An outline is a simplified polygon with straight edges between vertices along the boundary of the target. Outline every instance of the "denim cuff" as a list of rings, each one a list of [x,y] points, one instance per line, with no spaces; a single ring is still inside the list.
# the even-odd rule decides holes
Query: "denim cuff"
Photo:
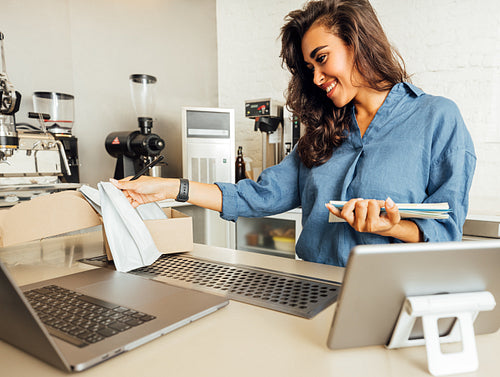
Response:
[[[235,184],[222,182],[214,182],[218,186],[222,193],[222,210],[219,216],[223,219],[235,222],[238,218],[237,211],[237,187]]]
[[[453,223],[454,218],[453,220],[450,215],[450,218],[446,220],[426,219],[411,219],[418,227],[421,231],[423,235],[423,242],[435,242],[456,241],[460,241],[462,237],[460,230],[455,227]]]

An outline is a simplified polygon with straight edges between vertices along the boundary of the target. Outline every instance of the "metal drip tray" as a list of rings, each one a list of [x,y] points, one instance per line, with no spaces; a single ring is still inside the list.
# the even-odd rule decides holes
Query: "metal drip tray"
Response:
[[[230,299],[306,318],[311,318],[336,301],[339,293],[340,283],[314,279],[309,277],[287,274],[275,271],[246,266],[222,263],[179,254],[162,255],[153,265],[134,270],[130,272],[139,275],[153,278],[160,277],[162,281],[175,285],[226,296]],[[109,266],[105,256],[95,258],[85,259],[81,262],[101,266]]]

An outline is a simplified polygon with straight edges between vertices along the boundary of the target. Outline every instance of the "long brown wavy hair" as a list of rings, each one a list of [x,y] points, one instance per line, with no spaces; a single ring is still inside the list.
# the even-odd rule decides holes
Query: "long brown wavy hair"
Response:
[[[391,46],[375,13],[368,0],[321,0],[309,2],[301,9],[290,12],[285,18],[285,24],[281,30],[282,46],[280,56],[283,64],[292,74],[286,94],[287,106],[306,128],[304,134],[298,142],[297,151],[303,163],[308,167],[318,166],[328,161],[336,147],[340,146],[347,135],[351,121],[352,113],[349,105],[338,109],[323,91],[313,83],[313,73],[306,67],[301,46],[303,36],[313,24],[319,24],[325,27],[344,42],[347,47],[352,48],[354,56],[354,67],[370,87],[379,91],[388,90],[398,83],[409,80],[403,60],[397,51]]]

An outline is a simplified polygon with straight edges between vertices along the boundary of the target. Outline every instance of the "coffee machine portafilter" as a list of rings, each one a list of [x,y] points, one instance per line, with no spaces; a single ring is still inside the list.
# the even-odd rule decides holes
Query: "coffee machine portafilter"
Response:
[[[157,79],[153,76],[142,74],[135,74],[130,76],[130,83],[132,99],[138,118],[139,131],[128,132],[128,131],[111,133],[106,137],[105,144],[106,151],[112,156],[117,159],[114,175],[114,179],[121,179],[125,177],[134,175],[161,153],[165,146],[164,140],[159,136],[151,132],[153,125],[153,119],[152,117],[154,104],[152,91]],[[153,172],[149,175],[158,175]]]

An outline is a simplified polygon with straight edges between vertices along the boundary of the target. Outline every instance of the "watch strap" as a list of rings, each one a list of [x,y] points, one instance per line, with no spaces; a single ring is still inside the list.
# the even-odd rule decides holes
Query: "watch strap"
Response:
[[[187,179],[181,178],[180,181],[179,191],[177,196],[175,200],[179,202],[184,202],[188,201],[189,197],[189,180]]]

